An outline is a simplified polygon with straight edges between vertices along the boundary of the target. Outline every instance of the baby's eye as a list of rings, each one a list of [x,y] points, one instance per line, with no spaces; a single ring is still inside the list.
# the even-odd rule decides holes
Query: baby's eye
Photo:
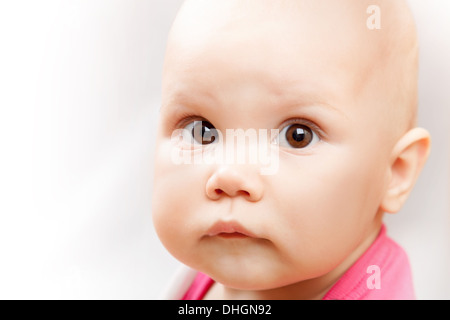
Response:
[[[283,147],[296,148],[298,149],[308,147],[306,146],[311,146],[318,142],[320,139],[319,137],[312,129],[305,125],[297,123],[294,123],[283,128],[280,132],[278,139],[278,144]]]
[[[187,143],[205,145],[213,143],[218,138],[218,134],[216,129],[211,123],[207,121],[196,120],[191,122],[183,128],[183,140],[189,142]]]

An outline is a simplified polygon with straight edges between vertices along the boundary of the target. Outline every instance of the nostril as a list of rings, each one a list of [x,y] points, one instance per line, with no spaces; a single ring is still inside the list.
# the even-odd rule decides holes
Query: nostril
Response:
[[[250,195],[250,193],[244,190],[240,190],[236,192],[235,196],[241,195],[244,196],[249,197]],[[220,195],[225,192],[221,189],[216,189],[214,190],[216,194],[216,195]]]

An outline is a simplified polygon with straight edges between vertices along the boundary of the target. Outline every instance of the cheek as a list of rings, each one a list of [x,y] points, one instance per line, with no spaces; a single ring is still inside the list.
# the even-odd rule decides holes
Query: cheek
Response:
[[[379,190],[383,176],[382,171],[376,166],[377,160],[369,156],[361,156],[361,152],[354,152],[350,149],[336,149],[328,151],[328,157],[314,156],[293,158],[289,157],[282,159],[281,169],[276,178],[273,191],[276,195],[280,209],[279,230],[288,230],[281,236],[274,236],[294,257],[294,252],[303,252],[309,261],[316,261],[318,265],[325,266],[342,258],[359,241],[377,213],[381,194]]]
[[[194,215],[196,210],[200,205],[201,198],[200,187],[200,178],[201,174],[198,167],[189,165],[176,165],[171,161],[169,145],[160,144],[156,151],[152,200],[152,216],[155,229],[163,245],[177,258],[182,259],[183,248],[186,248],[186,243],[193,237],[189,237],[196,229],[196,221]]]
[[[276,178],[276,183],[273,190],[286,200],[281,203],[296,209],[304,219],[314,220],[323,217],[339,220],[346,216],[346,208],[353,212],[361,207],[363,203],[370,205],[370,198],[381,177],[380,172],[371,164],[372,160],[359,157],[353,157],[351,153],[342,152],[333,154],[327,157],[313,157],[301,159],[289,159],[288,163],[280,165],[282,168]],[[312,213],[307,215],[302,214],[302,208]],[[318,213],[313,215],[311,210]],[[366,210],[370,209],[365,206]]]

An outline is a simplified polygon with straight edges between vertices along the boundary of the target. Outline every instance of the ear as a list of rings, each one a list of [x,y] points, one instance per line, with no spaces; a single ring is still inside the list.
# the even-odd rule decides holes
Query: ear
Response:
[[[388,187],[381,204],[382,211],[393,213],[398,212],[402,207],[413,187],[428,157],[431,146],[431,140],[430,135],[424,128],[414,128],[409,131],[398,141],[393,150],[392,154],[390,170],[390,179]]]

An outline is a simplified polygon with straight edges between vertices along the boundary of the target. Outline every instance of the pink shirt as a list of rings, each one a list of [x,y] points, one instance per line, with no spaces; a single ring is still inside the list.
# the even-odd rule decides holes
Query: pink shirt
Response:
[[[357,260],[323,297],[323,300],[408,300],[415,299],[410,267],[407,255],[401,247],[386,235],[386,227],[383,225],[377,238],[364,254]],[[184,295],[183,300],[202,300],[214,281],[205,274],[198,272],[192,284]]]

